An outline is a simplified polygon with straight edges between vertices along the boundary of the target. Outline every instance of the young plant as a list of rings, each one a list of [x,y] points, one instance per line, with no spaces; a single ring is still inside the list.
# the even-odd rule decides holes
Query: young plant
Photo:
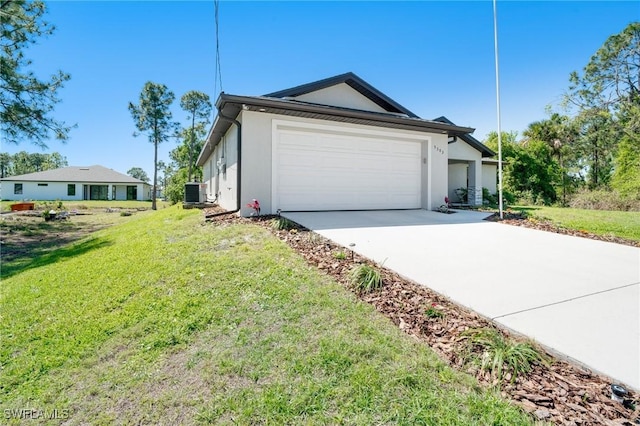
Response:
[[[511,379],[513,383],[519,375],[529,373],[535,364],[541,364],[546,365],[548,361],[547,357],[530,341],[515,341],[507,338],[498,330],[493,328],[469,329],[465,334],[472,346],[471,349],[480,349],[483,353],[475,360],[479,362],[480,368],[485,371],[489,371],[492,377],[501,380],[505,371],[511,373]]]
[[[437,308],[437,304],[433,303],[432,305],[425,310],[425,315],[429,318],[436,319],[443,318],[444,314],[441,310]]]
[[[383,281],[379,271],[376,269],[366,264],[360,264],[353,267],[349,274],[350,281],[357,291],[361,293],[366,293],[380,289],[383,285]]]
[[[295,222],[292,221],[284,217],[278,217],[273,219],[272,218],[271,224],[272,228],[276,230],[290,230],[295,229],[296,225]]]
[[[338,260],[345,260],[347,259],[347,255],[346,252],[342,251],[338,251],[338,252],[333,253],[333,257]]]

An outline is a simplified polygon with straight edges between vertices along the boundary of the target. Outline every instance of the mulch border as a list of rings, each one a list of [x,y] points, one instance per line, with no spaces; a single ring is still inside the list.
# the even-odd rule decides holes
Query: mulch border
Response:
[[[640,400],[638,394],[631,393],[628,401],[636,406],[634,410],[612,400],[610,386],[614,381],[579,365],[560,358],[541,348],[552,362],[548,366],[536,365],[527,376],[518,376],[514,381],[508,373],[501,381],[467,362],[468,344],[464,332],[472,328],[497,327],[493,322],[464,307],[456,304],[429,288],[407,279],[295,223],[291,230],[276,230],[272,225],[272,220],[278,216],[264,216],[244,218],[234,214],[208,218],[212,223],[252,223],[264,227],[303,256],[309,264],[331,276],[363,301],[372,305],[403,331],[417,340],[427,344],[452,367],[472,375],[485,387],[497,387],[505,398],[510,399],[532,415],[533,419],[565,425],[629,425],[640,424]],[[385,284],[381,290],[366,294],[360,294],[351,287],[348,275],[353,265],[367,263],[379,269]],[[511,214],[502,220],[493,216],[487,219],[511,225],[528,227],[613,242],[611,238],[558,228],[549,223],[533,222]],[[424,314],[429,307],[435,307],[444,314],[443,318],[431,318]],[[521,339],[508,330],[499,328],[500,332],[509,338]],[[337,259],[334,254],[339,251],[349,253],[345,259]],[[637,242],[624,241],[629,245],[640,246]]]

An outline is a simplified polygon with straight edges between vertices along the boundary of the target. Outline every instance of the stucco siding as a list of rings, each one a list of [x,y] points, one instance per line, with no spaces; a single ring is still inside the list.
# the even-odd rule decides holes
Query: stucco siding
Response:
[[[242,111],[237,118],[242,124],[242,185],[240,205],[240,215],[247,216],[254,212],[246,206],[253,199],[259,200],[262,214],[276,214],[272,203],[274,139],[280,125],[298,125],[325,128],[340,132],[342,128],[346,133],[371,132],[389,137],[406,138],[421,143],[422,153],[421,206],[426,209],[434,209],[443,203],[447,193],[448,135],[367,126],[249,111]],[[236,209],[237,159],[237,129],[232,126],[204,163],[204,177],[210,196],[215,196],[218,184],[218,204],[228,210]],[[216,171],[216,162],[223,157],[227,172]]]
[[[483,188],[487,188],[492,194],[497,194],[497,166],[493,164],[482,164],[482,184]]]
[[[115,200],[127,200],[127,186],[136,186],[137,200],[142,201],[150,198],[150,186],[142,184],[134,185],[107,183],[62,182],[4,181],[0,185],[0,194],[3,200],[15,201],[26,200],[44,200],[79,201],[83,200],[84,190],[85,185],[90,186],[94,185],[101,186],[108,186],[108,199],[112,201],[115,187]],[[17,194],[14,193],[15,184],[22,184],[22,194]],[[68,195],[68,185],[75,185],[75,195]]]
[[[431,157],[431,166],[429,172],[432,180],[431,189],[431,196],[430,209],[436,209],[444,203],[444,199],[447,195],[448,191],[448,141],[447,135],[437,134],[433,136],[430,152]]]
[[[463,139],[458,138],[457,141],[448,145],[449,159],[462,160],[473,161],[477,160],[480,161],[482,157],[481,152],[472,147],[462,140]]]
[[[377,112],[386,112],[383,108],[355,90],[345,83],[336,85],[302,95],[296,97],[296,100],[320,104]]]
[[[455,164],[449,164],[448,169],[448,177],[449,181],[448,186],[449,190],[448,194],[450,202],[457,203],[465,201],[461,200],[456,193],[456,189],[461,188],[467,188],[467,183],[468,163],[457,163]]]
[[[30,182],[10,181],[1,183],[1,195],[3,200],[10,200],[14,201],[25,200],[82,200],[82,187],[78,185],[75,196],[67,196],[67,183],[57,182],[43,182],[39,184],[38,182]],[[22,184],[22,194],[17,194],[14,193],[15,184]]]
[[[236,196],[237,188],[237,128],[234,124],[229,129],[220,142],[215,148],[210,156],[206,159],[204,169],[204,181],[207,185],[207,194],[209,197],[216,198],[219,205],[226,210],[233,210],[237,208]],[[238,121],[243,121],[239,117]]]

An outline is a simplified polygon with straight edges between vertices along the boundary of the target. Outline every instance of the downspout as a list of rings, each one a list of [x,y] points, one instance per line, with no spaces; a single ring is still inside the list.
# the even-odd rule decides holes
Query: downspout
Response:
[[[237,195],[236,193],[237,201],[237,207],[235,210],[209,214],[205,216],[206,219],[223,215],[231,214],[236,213],[241,210],[241,174],[242,170],[241,163],[242,156],[241,129],[241,124],[238,120],[224,115],[221,109],[217,106],[218,113],[218,117],[237,126]]]

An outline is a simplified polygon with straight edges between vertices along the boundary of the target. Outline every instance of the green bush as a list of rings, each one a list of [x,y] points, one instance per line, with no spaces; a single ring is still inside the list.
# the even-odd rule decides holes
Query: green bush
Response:
[[[497,205],[498,203],[498,196],[497,194],[495,195],[490,192],[488,188],[483,187],[482,190],[483,202],[484,204],[493,205]]]
[[[470,358],[478,364],[482,370],[489,371],[492,377],[501,380],[505,371],[511,373],[512,383],[520,375],[529,373],[536,364],[546,365],[548,361],[547,357],[530,341],[517,341],[507,338],[498,330],[494,328],[469,329],[463,334],[468,338]],[[477,354],[479,349],[481,355]]]
[[[623,211],[640,211],[640,200],[623,197],[616,191],[606,190],[602,189],[600,190],[584,190],[573,194],[569,202],[569,207],[581,209],[600,210]]]
[[[349,273],[349,277],[352,284],[357,291],[363,293],[367,293],[382,288],[383,284],[383,281],[379,271],[371,266],[364,264],[360,264],[353,267]]]

